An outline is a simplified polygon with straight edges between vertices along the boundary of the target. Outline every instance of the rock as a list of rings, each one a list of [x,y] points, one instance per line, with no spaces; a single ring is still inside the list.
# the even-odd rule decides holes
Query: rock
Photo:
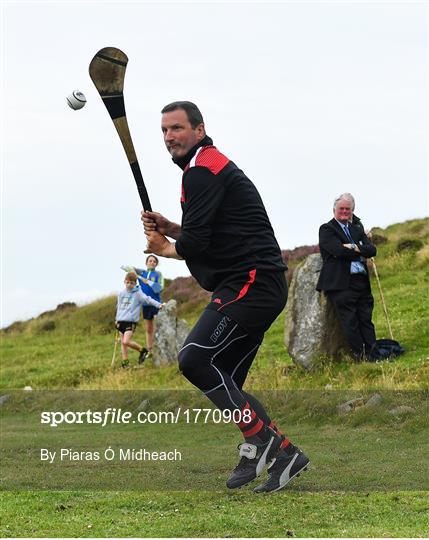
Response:
[[[26,386],[22,389],[24,390],[22,391],[29,392],[33,391],[33,388],[30,386]]]
[[[186,321],[182,319],[178,319],[180,320],[177,320],[176,331],[176,342],[177,350],[179,351],[187,337],[189,333],[189,327]]]
[[[8,400],[10,396],[6,394],[1,396],[0,397],[0,406],[1,406]]]
[[[337,409],[339,414],[346,414],[364,405],[364,401],[363,397],[359,397],[348,401],[339,405],[338,405]]]
[[[345,414],[350,412],[353,410],[351,406],[347,402],[339,405],[338,405],[337,409],[339,414]]]
[[[374,394],[369,398],[365,404],[365,406],[377,406],[381,404],[382,400],[382,396],[379,394]]]
[[[318,293],[315,289],[322,264],[321,254],[311,254],[295,269],[290,288],[285,321],[285,344],[294,362],[307,370],[311,370],[316,359],[325,357],[337,359],[348,349],[347,343],[332,305],[323,293]]]
[[[155,366],[165,365],[177,362],[178,353],[189,332],[189,328],[185,320],[177,320],[177,304],[175,300],[170,300],[158,314],[156,324],[155,341],[153,351],[153,362]]]
[[[389,413],[396,416],[401,416],[399,415],[414,413],[415,409],[414,408],[410,406],[402,405],[389,410]]]
[[[146,411],[149,407],[150,403],[149,399],[144,399],[139,405],[137,408],[137,411]]]

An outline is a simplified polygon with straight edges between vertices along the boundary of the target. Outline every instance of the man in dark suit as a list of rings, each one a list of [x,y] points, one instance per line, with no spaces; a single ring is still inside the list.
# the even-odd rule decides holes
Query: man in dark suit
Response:
[[[324,291],[332,302],[335,308],[355,360],[371,360],[371,350],[376,340],[375,330],[371,319],[374,304],[374,300],[372,295],[366,259],[376,255],[376,248],[369,240],[361,224],[353,222],[354,198],[350,193],[344,193],[335,199],[333,208],[334,218],[320,227],[319,232],[319,244],[323,263],[316,289],[320,291]]]

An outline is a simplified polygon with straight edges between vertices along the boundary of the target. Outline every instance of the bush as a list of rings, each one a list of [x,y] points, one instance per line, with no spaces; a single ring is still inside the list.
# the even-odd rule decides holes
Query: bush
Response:
[[[40,332],[45,332],[54,330],[56,327],[56,323],[52,320],[48,320],[41,325],[39,329]]]
[[[381,245],[387,243],[388,241],[387,237],[382,235],[378,233],[372,233],[370,240],[375,245]]]
[[[303,246],[295,248],[292,250],[281,250],[283,261],[288,267],[286,277],[288,285],[290,285],[293,275],[294,270],[299,263],[306,257],[311,254],[317,253],[321,252],[318,245],[313,245],[309,246]]]
[[[423,246],[424,245],[422,241],[418,239],[407,238],[402,240],[397,244],[397,251],[400,252],[405,250],[416,251],[420,250]]]
[[[176,299],[178,306],[178,315],[181,317],[184,312],[193,311],[197,309],[202,309],[210,300],[211,294],[200,287],[197,282],[193,277],[179,277],[173,280],[172,280],[168,287],[166,287],[163,293],[163,301],[166,302],[172,299]]]
[[[22,333],[26,327],[28,321],[15,321],[15,322],[1,330],[2,333],[7,333],[5,334],[12,333]]]

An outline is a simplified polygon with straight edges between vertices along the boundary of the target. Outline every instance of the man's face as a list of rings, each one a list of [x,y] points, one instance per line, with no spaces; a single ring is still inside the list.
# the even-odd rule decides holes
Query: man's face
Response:
[[[187,114],[183,109],[178,109],[174,111],[163,113],[161,125],[165,144],[167,149],[173,158],[177,159],[186,155],[189,150],[203,139],[205,134],[204,124],[200,124],[194,129],[188,119]]]
[[[348,221],[352,219],[353,210],[351,202],[346,200],[341,200],[336,202],[337,203],[334,209],[334,217],[340,222],[345,224]]]

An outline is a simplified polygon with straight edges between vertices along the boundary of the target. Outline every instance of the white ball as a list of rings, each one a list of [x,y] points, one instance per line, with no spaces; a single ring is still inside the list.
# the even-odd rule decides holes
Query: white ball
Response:
[[[70,107],[74,110],[78,110],[82,108],[86,103],[86,98],[84,94],[78,90],[74,90],[72,94],[70,94],[67,98],[67,102]]]

